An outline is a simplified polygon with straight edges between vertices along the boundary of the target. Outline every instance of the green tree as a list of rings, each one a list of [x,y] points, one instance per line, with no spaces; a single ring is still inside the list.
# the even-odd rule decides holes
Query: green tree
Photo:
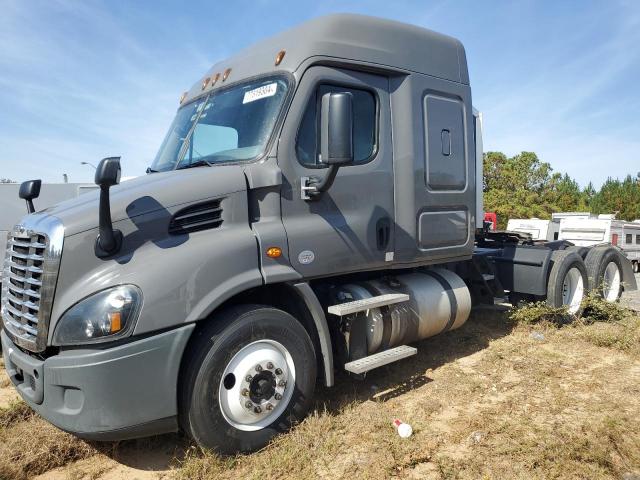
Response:
[[[485,211],[496,212],[498,219],[498,227],[504,229],[509,218],[527,218],[532,217],[549,218],[553,208],[548,203],[549,193],[552,189],[551,174],[552,170],[549,164],[540,160],[534,152],[524,152],[509,158],[499,152],[487,152],[484,157],[484,183],[483,181]]]
[[[592,213],[616,213],[618,219],[628,220],[630,221],[640,218],[640,182],[635,178],[629,175],[623,180],[608,178],[597,193],[593,197],[591,203]]]
[[[543,196],[545,202],[550,210],[550,213],[557,212],[580,211],[584,211],[588,209],[587,198],[584,192],[580,188],[579,184],[567,174],[554,173],[551,177],[546,190]]]

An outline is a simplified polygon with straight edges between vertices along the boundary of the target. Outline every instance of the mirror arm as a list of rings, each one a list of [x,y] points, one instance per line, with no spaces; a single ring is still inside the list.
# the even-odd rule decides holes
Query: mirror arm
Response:
[[[321,179],[313,178],[312,183],[315,189],[315,192],[322,193],[328,190],[332,185],[334,181],[340,165],[334,164],[330,165],[328,171],[325,176]]]
[[[35,208],[32,199],[26,199],[27,210],[28,214],[34,213],[35,212]]]
[[[109,188],[108,186],[100,186],[99,213],[99,234],[96,240],[95,251],[96,256],[103,258],[108,256],[118,251],[122,244],[123,234],[118,230],[114,230],[111,219]]]
[[[317,177],[301,177],[301,199],[307,201],[318,199],[321,195],[323,193],[330,189],[334,181],[340,165],[336,164],[330,166],[325,176],[321,178]]]
[[[109,157],[102,160],[97,167],[95,177],[95,183],[100,187],[99,208],[99,233],[96,239],[95,246],[95,255],[99,258],[103,258],[111,256],[119,251],[123,242],[123,236],[120,231],[114,229],[111,217],[110,200],[110,187],[118,184],[120,180],[120,157]]]

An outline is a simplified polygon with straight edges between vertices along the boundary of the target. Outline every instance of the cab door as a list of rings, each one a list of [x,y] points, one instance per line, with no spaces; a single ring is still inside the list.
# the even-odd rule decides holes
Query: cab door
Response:
[[[282,217],[288,240],[289,257],[294,268],[305,277],[318,276],[380,268],[393,259],[394,245],[394,205],[393,172],[388,81],[386,77],[354,71],[315,66],[307,70],[301,79],[284,124],[278,152],[278,162],[283,174]],[[340,168],[330,189],[312,200],[302,199],[301,185],[305,177],[323,177],[329,169],[319,161],[319,131],[322,95],[330,92],[348,92],[352,94],[354,124],[353,129],[354,163]]]

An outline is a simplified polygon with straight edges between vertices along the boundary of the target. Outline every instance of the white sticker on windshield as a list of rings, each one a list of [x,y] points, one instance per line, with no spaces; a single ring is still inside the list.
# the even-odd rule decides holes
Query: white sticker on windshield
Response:
[[[243,100],[243,104],[251,102],[264,98],[270,97],[276,94],[277,88],[277,83],[270,83],[272,84],[265,85],[249,91],[245,92]]]

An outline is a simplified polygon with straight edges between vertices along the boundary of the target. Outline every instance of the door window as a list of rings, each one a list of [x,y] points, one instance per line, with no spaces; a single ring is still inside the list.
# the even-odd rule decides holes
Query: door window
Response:
[[[320,146],[320,107],[322,96],[327,93],[334,92],[350,92],[353,97],[353,132],[354,164],[362,164],[371,160],[375,154],[377,143],[377,116],[376,99],[370,91],[334,85],[319,85],[313,94],[305,111],[298,133],[296,143],[296,152],[299,162],[306,167],[313,168],[327,167],[319,162]]]

